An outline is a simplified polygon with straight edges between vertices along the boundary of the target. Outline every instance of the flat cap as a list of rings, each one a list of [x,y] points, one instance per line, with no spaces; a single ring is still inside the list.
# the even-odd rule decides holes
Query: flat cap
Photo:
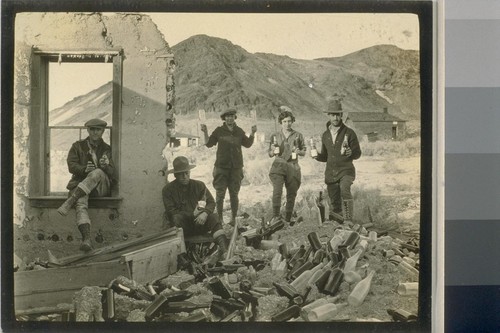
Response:
[[[88,120],[84,125],[84,126],[89,128],[92,127],[100,127],[104,128],[107,126],[107,122],[100,119],[94,118],[95,119]]]
[[[235,108],[229,108],[225,110],[222,110],[220,113],[220,115],[221,119],[225,119],[223,118],[227,115],[234,115],[238,112],[237,111]]]

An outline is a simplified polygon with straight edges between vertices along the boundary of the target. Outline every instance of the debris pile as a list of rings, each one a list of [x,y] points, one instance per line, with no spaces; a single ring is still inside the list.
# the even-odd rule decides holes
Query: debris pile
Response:
[[[217,248],[212,241],[186,245],[187,252],[178,255],[177,272],[150,284],[141,285],[122,276],[116,278],[106,287],[86,287],[74,296],[74,315],[63,313],[59,320],[106,321],[165,321],[170,322],[185,321],[202,322],[301,321],[416,321],[415,309],[397,308],[397,303],[384,309],[384,315],[371,316],[366,309],[361,310],[364,303],[376,297],[374,290],[382,284],[391,283],[390,290],[399,297],[418,297],[419,256],[418,238],[411,238],[405,241],[380,230],[376,231],[372,224],[345,225],[332,221],[324,221],[321,225],[296,219],[294,226],[286,226],[280,218],[266,222],[247,215],[239,217],[238,232],[232,256],[212,266],[207,265],[211,257],[217,254]],[[232,232],[230,226],[226,226],[228,232]]]

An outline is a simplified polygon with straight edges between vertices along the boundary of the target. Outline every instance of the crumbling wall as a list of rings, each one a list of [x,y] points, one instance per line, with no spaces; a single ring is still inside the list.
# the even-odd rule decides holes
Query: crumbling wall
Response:
[[[73,50],[122,48],[124,56],[121,123],[120,162],[120,195],[123,199],[119,209],[90,209],[89,213],[95,230],[101,229],[106,239],[115,236],[120,237],[125,232],[129,234],[149,233],[160,226],[163,209],[161,190],[164,184],[164,177],[158,172],[165,164],[162,154],[167,138],[165,121],[167,117],[167,104],[173,105],[174,91],[173,74],[174,64],[169,47],[154,23],[148,16],[136,14],[123,14],[103,15],[96,13],[23,13],[16,16],[16,35],[14,91],[14,223],[49,232],[75,229],[74,212],[65,217],[59,216],[54,208],[32,208],[29,201],[29,159],[30,131],[29,126],[31,99],[31,61],[32,47],[49,50]]]

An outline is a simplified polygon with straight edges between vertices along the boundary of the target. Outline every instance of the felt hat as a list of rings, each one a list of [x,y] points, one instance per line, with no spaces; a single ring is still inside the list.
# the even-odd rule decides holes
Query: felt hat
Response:
[[[223,121],[224,120],[226,115],[235,115],[237,112],[238,111],[234,108],[229,108],[225,110],[222,110],[220,113],[220,117]]]
[[[341,102],[338,100],[332,100],[328,102],[327,110],[322,112],[329,114],[332,113],[341,113],[343,112]]]
[[[173,167],[173,169],[169,169],[166,174],[172,174],[184,172],[188,171],[194,168],[196,166],[194,165],[190,165],[189,162],[187,158],[183,156],[179,156],[174,159],[172,163]]]
[[[94,118],[95,119],[88,120],[84,125],[85,127],[90,128],[95,127],[100,128],[104,128],[107,126],[107,122],[100,119]]]

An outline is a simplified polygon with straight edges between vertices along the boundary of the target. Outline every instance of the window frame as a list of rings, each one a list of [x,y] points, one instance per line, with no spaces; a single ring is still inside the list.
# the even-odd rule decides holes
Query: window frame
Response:
[[[31,207],[58,208],[68,196],[50,194],[49,174],[50,170],[50,140],[48,128],[48,63],[56,61],[85,63],[106,62],[112,62],[113,70],[112,113],[111,146],[118,179],[120,179],[120,167],[121,163],[120,156],[122,102],[123,72],[123,50],[119,48],[102,50],[45,50],[34,48],[32,52],[31,81],[30,139],[30,150],[29,197]],[[113,188],[110,197],[89,198],[89,207],[100,208],[118,208],[122,199],[119,195],[119,182]],[[68,181],[71,176],[68,172]]]

